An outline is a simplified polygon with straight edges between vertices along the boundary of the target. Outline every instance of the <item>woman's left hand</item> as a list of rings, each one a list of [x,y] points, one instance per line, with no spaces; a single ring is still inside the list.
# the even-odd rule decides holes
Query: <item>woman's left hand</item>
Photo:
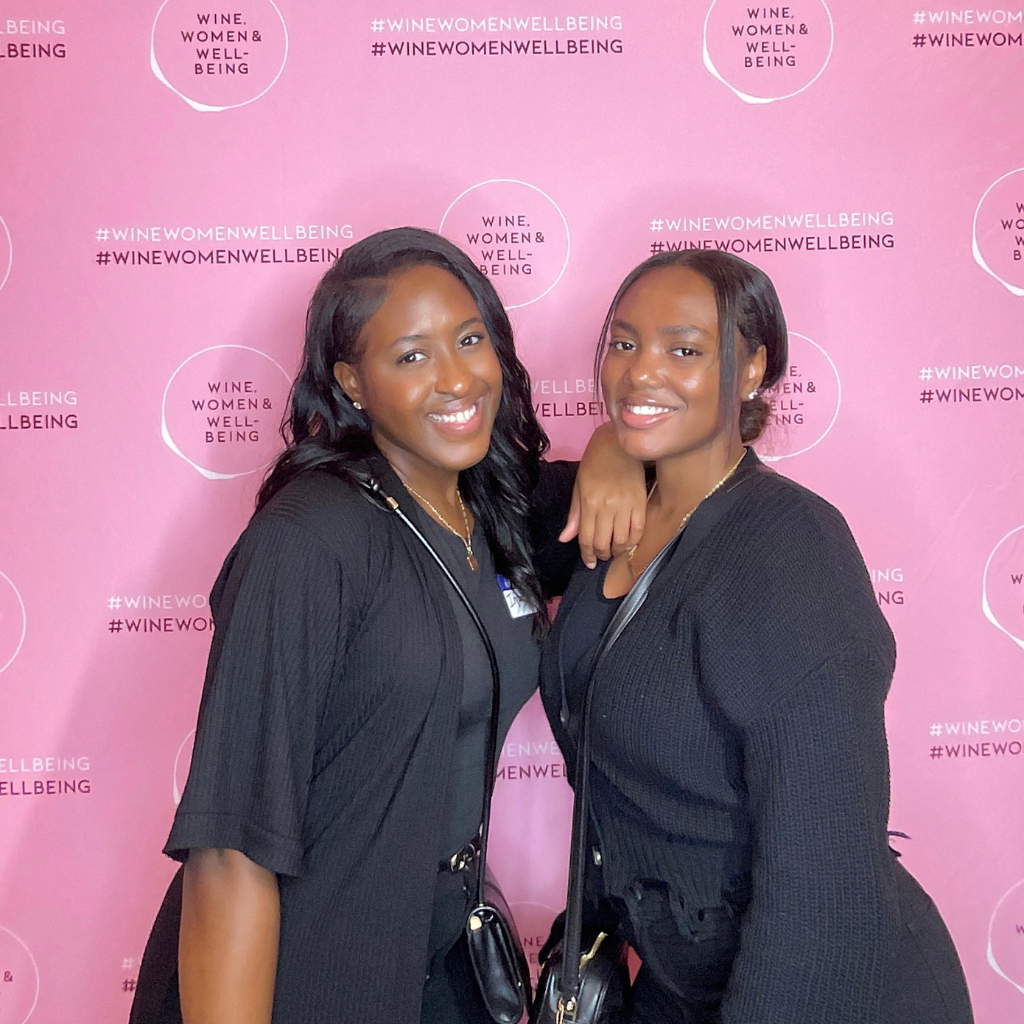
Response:
[[[605,422],[595,430],[579,464],[568,519],[559,539],[563,544],[578,535],[581,557],[588,568],[595,568],[599,559],[606,560],[640,542],[645,525],[647,497],[643,465],[624,453],[619,446],[613,425]]]

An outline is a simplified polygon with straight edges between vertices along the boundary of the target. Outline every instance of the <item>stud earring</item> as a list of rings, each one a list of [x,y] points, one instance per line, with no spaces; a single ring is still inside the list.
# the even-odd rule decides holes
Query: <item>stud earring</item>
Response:
[[[352,403],[354,408],[357,410],[361,411],[363,407],[362,406],[359,402],[353,401]]]
[[[754,391],[749,394],[748,398],[749,400],[753,400],[757,397],[757,393],[758,392]]]

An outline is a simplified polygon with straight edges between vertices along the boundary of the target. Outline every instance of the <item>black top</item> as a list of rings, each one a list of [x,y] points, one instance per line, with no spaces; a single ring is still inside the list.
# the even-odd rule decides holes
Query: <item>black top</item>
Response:
[[[497,748],[499,752],[511,723],[538,685],[539,646],[533,634],[533,616],[524,603],[504,598],[510,584],[502,578],[500,583],[482,527],[477,523],[473,533],[473,551],[480,564],[476,571],[469,569],[464,542],[420,510],[415,521],[466,592],[486,628],[497,657],[501,686],[501,702]],[[479,632],[451,585],[446,588],[458,624],[464,659],[462,700],[453,758],[452,788],[449,797],[447,853],[453,853],[467,844],[477,832],[480,824],[484,787],[484,765],[493,687],[489,660]]]
[[[625,595],[613,598],[604,597],[604,583],[611,562],[607,561],[590,570],[571,609],[572,622],[562,624],[561,658],[566,680],[566,693],[570,706],[577,709],[581,706],[589,673],[599,645]]]
[[[684,917],[710,907],[743,906],[741,940],[721,1011],[723,1024],[874,1024],[898,926],[893,862],[887,844],[888,761],[882,708],[894,669],[895,647],[859,551],[841,514],[815,494],[764,468],[750,450],[732,481],[698,508],[640,608],[598,670],[593,701],[592,805],[602,864],[595,886],[622,898],[638,879],[660,879],[678,894]],[[570,766],[574,763],[579,694],[566,685],[558,660],[572,643],[576,607],[601,583],[597,575],[581,568],[572,579],[542,653],[542,693],[549,720]]]
[[[438,859],[450,852],[453,753],[459,728],[465,658],[448,582],[400,518],[372,504],[355,487],[323,471],[296,477],[252,520],[227,559],[210,597],[216,626],[201,703],[190,775],[165,851],[180,860],[193,848],[235,848],[280,877],[281,934],[273,1019],[276,1024],[378,1024],[419,1019]],[[408,516],[419,516],[419,507],[381,458],[375,465],[385,492],[396,498]],[[519,639],[528,661],[533,640]],[[553,520],[567,510],[550,508]]]

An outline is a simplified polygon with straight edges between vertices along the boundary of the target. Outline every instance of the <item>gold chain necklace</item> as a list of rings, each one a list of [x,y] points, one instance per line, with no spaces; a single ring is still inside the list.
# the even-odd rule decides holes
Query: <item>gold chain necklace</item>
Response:
[[[451,525],[431,502],[412,488],[409,484],[405,482],[405,487],[412,495],[429,508],[439,522],[450,532],[459,538],[465,545],[467,562],[471,571],[478,571],[479,563],[472,549],[472,536],[465,506],[460,491],[456,487],[456,493],[462,514],[465,531],[464,536]]]
[[[704,496],[689,512],[685,514],[675,532],[677,534],[682,530],[699,506],[721,488],[736,471],[746,454],[746,449],[740,458],[725,475]],[[627,553],[627,566],[632,579],[635,583],[641,574],[634,570],[634,557],[638,544],[631,547]],[[648,496],[648,503],[657,486],[656,479]]]

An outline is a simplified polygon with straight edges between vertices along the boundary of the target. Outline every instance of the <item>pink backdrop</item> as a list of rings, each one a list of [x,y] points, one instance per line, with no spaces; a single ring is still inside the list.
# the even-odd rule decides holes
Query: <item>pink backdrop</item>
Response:
[[[964,962],[980,1022],[1002,1024],[1024,1015],[1024,695],[1024,480],[1020,460],[1024,403],[1024,20],[1018,7],[952,11],[892,0],[799,0],[767,9],[736,0],[613,3],[269,0],[86,2],[15,0],[0,5],[0,503],[0,1022],[124,1021],[148,929],[174,865],[159,855],[185,775],[211,628],[205,594],[249,513],[297,362],[304,307],[321,272],[349,240],[406,222],[442,230],[474,254],[507,299],[556,455],[576,455],[595,423],[590,366],[596,331],[614,285],[649,252],[682,246],[728,247],[763,266],[777,283],[793,333],[791,373],[776,395],[776,427],[761,451],[846,512],[901,650],[889,708],[894,828],[909,833],[904,860],[940,903]],[[563,900],[568,799],[562,763],[535,700],[514,725],[502,762],[495,859],[532,945]]]

